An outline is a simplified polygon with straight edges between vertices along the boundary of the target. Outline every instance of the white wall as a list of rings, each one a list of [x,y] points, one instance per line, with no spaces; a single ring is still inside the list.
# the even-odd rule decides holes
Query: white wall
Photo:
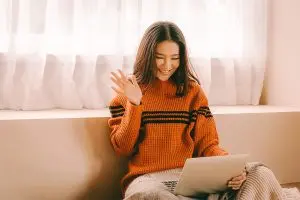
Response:
[[[119,180],[125,169],[125,162],[116,157],[110,145],[108,135],[107,118],[89,119],[52,119],[30,120],[14,120],[8,121],[0,120],[0,199],[21,200],[43,199],[59,200],[74,199],[89,188],[89,192],[84,195],[86,199],[116,199],[120,196]],[[251,160],[265,162],[274,172],[281,183],[300,182],[300,149],[298,143],[300,139],[300,111],[295,113],[243,114],[216,114],[216,120],[222,145],[232,153],[251,153]]]
[[[300,58],[300,25],[299,21],[300,17],[300,0],[270,0],[268,38],[269,36],[268,55],[268,60],[266,78],[266,82],[264,98],[264,102],[270,105],[300,105]]]

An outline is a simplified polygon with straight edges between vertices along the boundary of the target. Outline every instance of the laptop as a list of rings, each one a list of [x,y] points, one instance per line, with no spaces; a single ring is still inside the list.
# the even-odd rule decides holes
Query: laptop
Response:
[[[203,157],[193,158],[187,159],[184,166],[178,182],[176,186],[174,191],[176,195],[189,196],[193,197],[209,193],[209,194],[216,193],[227,190],[228,189],[227,185],[229,180],[233,177],[240,175],[243,171],[248,158],[248,154],[238,154],[236,155],[217,156],[207,157]]]

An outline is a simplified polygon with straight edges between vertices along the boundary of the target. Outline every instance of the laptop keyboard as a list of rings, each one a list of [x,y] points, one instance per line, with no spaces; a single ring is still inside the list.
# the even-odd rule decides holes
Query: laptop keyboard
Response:
[[[169,190],[173,193],[178,182],[179,181],[166,181],[162,182]]]

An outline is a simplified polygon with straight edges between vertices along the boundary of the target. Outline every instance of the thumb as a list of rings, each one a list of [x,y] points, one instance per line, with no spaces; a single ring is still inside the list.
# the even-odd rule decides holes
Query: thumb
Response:
[[[132,79],[134,85],[139,87],[139,86],[136,79],[135,74],[134,76],[133,74]]]

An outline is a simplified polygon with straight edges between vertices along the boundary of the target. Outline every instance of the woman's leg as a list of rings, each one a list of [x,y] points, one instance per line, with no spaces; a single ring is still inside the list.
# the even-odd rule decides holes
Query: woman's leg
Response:
[[[178,200],[178,198],[168,190],[168,188],[162,183],[154,178],[150,176],[145,175],[135,179],[128,187],[125,193],[125,199],[123,200]]]
[[[278,200],[282,199],[283,195],[282,189],[276,178],[271,170],[261,164],[255,163],[251,163],[247,165],[247,172],[248,172],[246,181],[245,181],[237,195],[237,200]]]

